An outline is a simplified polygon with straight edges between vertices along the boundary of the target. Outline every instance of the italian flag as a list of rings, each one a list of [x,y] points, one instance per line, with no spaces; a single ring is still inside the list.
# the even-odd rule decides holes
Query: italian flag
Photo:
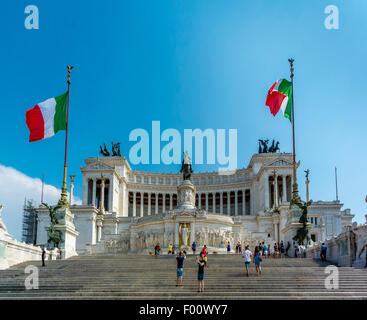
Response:
[[[33,142],[51,137],[56,134],[60,130],[66,130],[67,118],[67,104],[68,92],[67,92],[59,96],[48,99],[46,101],[39,103],[32,108],[26,112],[26,123],[30,131],[29,142]]]
[[[275,116],[278,112],[280,108],[285,118],[288,118],[291,122],[292,104],[292,87],[291,82],[285,79],[280,79],[275,82],[269,90],[266,101],[266,106],[269,106],[271,113]]]

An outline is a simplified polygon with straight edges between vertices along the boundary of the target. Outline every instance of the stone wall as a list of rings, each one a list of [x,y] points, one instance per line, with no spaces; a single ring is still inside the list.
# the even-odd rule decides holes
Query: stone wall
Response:
[[[367,235],[367,220],[365,224],[359,224],[355,223],[344,227],[341,234],[324,242],[327,247],[327,261],[334,263],[341,267],[345,266],[362,268],[366,265]],[[319,260],[322,242],[319,242],[310,247],[307,248],[306,253],[306,257],[311,257]]]
[[[42,251],[41,247],[30,245],[23,242],[19,242],[14,239],[6,239],[2,238],[4,239],[0,239],[0,270],[6,269],[14,265],[22,263],[28,261],[41,261],[41,257]],[[53,250],[46,250],[46,254],[47,260],[54,260],[58,258],[58,253],[57,248]]]
[[[23,242],[20,242],[12,238],[10,234],[9,234],[5,225],[1,217],[2,207],[0,204],[0,270],[6,269],[14,265],[22,263],[28,261],[37,261],[42,259],[42,251],[41,247],[37,246],[30,245]],[[55,260],[59,255],[58,248],[53,251],[46,250],[46,256],[48,260]]]

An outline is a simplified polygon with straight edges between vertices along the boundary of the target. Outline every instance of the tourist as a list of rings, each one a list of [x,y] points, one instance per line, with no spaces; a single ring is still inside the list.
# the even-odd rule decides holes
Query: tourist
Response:
[[[265,242],[262,242],[262,251],[261,252],[262,256],[264,256],[265,248]]]
[[[230,254],[231,252],[230,242],[228,242],[227,245],[227,254]]]
[[[45,266],[46,252],[44,247],[42,247],[42,256],[41,254],[42,260],[42,267],[44,267]]]
[[[249,249],[249,248],[248,244],[245,248],[245,250],[243,254],[245,265],[247,277],[249,277],[249,268],[251,260],[252,253]]]
[[[208,254],[207,247],[205,244],[201,251],[202,254],[203,252],[203,258],[207,265],[207,256]]]
[[[263,254],[264,258],[267,258],[268,254],[268,246],[264,244],[263,249],[264,250]]]
[[[191,247],[194,255],[195,255],[196,249],[196,242],[195,241],[193,242]]]
[[[274,243],[274,255],[273,253],[275,259],[276,258],[278,257],[278,244],[276,243]]]
[[[155,258],[159,258],[158,257],[160,253],[160,245],[158,242],[157,245],[155,247]]]
[[[256,245],[254,253],[254,257],[253,259],[255,264],[255,268],[257,275],[261,274],[261,261],[262,261],[260,248],[257,246]]]
[[[239,247],[238,251],[239,249],[239,254],[242,254],[242,245],[240,241],[239,243]]]
[[[365,250],[366,254],[365,255],[366,259],[365,268],[367,268],[367,244],[365,244],[362,248],[359,254],[359,258],[360,258],[364,250]],[[326,257],[326,254],[325,255]]]
[[[172,254],[173,248],[172,244],[169,244],[168,249],[168,254]]]
[[[301,250],[299,246],[297,246],[296,251],[295,250],[296,256],[297,258],[301,258],[300,254],[301,256]]]
[[[177,266],[177,278],[176,287],[180,285],[182,286],[183,278],[183,265],[185,258],[186,260],[186,255],[180,250],[178,255],[176,256]]]
[[[267,247],[268,247],[268,258],[271,258],[272,256],[272,251],[271,246],[269,243]]]
[[[239,243],[237,242],[235,249],[235,253],[238,254],[239,250]]]
[[[196,257],[195,264],[196,262],[199,266],[198,267],[198,292],[204,292],[204,267],[205,267],[207,263],[206,264],[205,258],[203,252],[201,252],[200,255],[200,260],[199,257]]]
[[[302,258],[302,255],[303,251],[301,246],[298,246],[298,252],[299,258]]]
[[[325,244],[326,243],[322,243],[320,255],[322,261],[326,261],[326,257],[327,247]]]
[[[281,241],[280,246],[280,258],[285,257],[285,249],[283,241]]]

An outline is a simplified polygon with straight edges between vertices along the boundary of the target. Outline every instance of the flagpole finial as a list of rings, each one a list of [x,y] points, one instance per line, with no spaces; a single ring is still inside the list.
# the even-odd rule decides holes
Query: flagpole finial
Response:
[[[290,64],[290,67],[291,75],[290,76],[292,80],[294,75],[293,72],[294,71],[293,64],[294,60],[295,59],[292,58],[288,59],[288,60]]]
[[[68,81],[67,79],[68,84],[72,83],[70,81],[70,77],[71,71],[74,67],[69,65],[67,66],[68,72],[68,76],[67,74]]]

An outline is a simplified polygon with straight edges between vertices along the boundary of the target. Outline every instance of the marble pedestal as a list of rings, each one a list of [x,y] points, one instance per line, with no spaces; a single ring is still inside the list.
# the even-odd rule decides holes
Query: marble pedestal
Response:
[[[76,230],[73,222],[74,216],[68,207],[61,207],[57,212],[57,218],[59,223],[55,227],[55,229],[61,232],[62,243],[59,244],[59,248],[61,253],[61,259],[66,259],[73,256],[77,255],[76,248],[76,239],[79,234]]]

